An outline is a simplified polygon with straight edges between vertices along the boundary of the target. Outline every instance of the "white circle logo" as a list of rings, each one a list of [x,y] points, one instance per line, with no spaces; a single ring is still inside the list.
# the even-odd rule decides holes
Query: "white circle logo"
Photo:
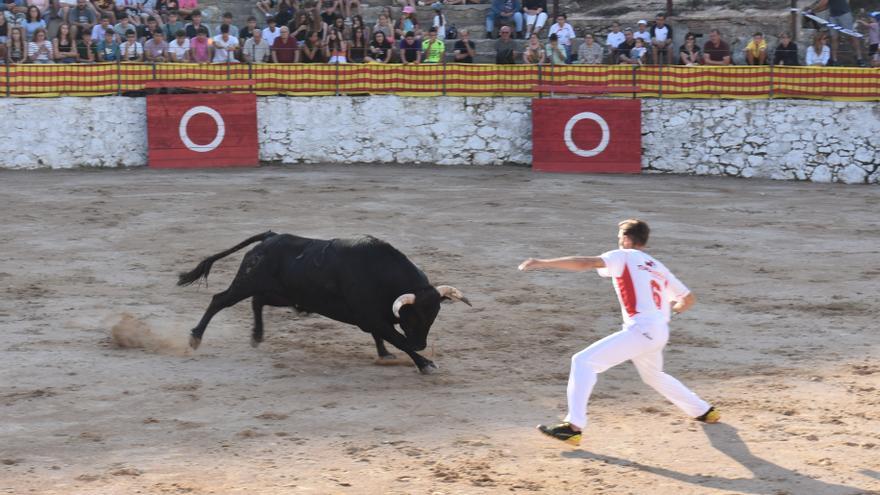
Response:
[[[221,143],[225,136],[225,123],[220,113],[210,107],[204,106],[197,106],[188,110],[182,117],[179,126],[179,134],[180,138],[186,147],[191,150],[197,152],[210,152],[217,148]],[[191,118],[199,114],[205,114],[213,118],[217,126],[217,134],[211,142],[205,145],[200,145],[195,143],[188,137],[187,126]]]
[[[564,141],[568,149],[573,153],[581,157],[593,157],[603,152],[607,146],[610,140],[610,130],[606,121],[598,114],[591,112],[582,112],[573,116],[567,123],[564,130]],[[572,131],[575,125],[580,121],[585,119],[592,120],[598,124],[602,131],[602,136],[600,142],[595,148],[588,150],[581,149],[573,142],[572,135]]]

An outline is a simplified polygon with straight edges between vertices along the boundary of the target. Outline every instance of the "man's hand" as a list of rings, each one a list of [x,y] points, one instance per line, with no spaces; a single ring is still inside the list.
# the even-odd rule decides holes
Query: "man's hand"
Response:
[[[523,262],[518,266],[518,271],[526,271],[530,270],[537,269],[541,263],[541,261],[537,259],[533,258],[529,258]]]

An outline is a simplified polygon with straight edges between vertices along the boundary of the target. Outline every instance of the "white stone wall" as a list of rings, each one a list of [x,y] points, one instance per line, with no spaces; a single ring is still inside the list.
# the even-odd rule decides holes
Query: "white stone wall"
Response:
[[[643,168],[646,172],[736,176],[852,183],[880,183],[880,104],[873,102],[832,102],[785,100],[669,100],[647,99],[642,101]],[[258,98],[258,129],[261,160],[287,163],[382,162],[457,164],[529,164],[531,160],[530,98],[432,98],[375,96],[371,97]],[[141,166],[147,164],[145,98],[105,97],[41,99],[0,98],[0,134],[0,168],[67,168],[79,166]]]

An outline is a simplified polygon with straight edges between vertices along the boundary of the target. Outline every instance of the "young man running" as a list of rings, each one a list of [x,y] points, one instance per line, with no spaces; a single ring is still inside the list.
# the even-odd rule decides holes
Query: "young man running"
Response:
[[[701,422],[714,423],[720,420],[720,413],[673,377],[663,372],[663,349],[669,337],[668,323],[672,312],[681,313],[689,309],[695,302],[695,297],[663,264],[642,251],[648,242],[649,226],[641,220],[629,219],[619,223],[618,244],[620,249],[609,251],[597,257],[576,256],[551,259],[528,259],[518,266],[523,271],[545,268],[553,268],[577,272],[597,269],[600,276],[611,277],[621,305],[623,320],[622,330],[598,341],[573,356],[567,389],[568,413],[562,423],[549,426],[539,425],[538,429],[545,435],[579,446],[582,429],[587,426],[587,403],[599,373],[628,360],[632,360],[642,380],[690,416]]]

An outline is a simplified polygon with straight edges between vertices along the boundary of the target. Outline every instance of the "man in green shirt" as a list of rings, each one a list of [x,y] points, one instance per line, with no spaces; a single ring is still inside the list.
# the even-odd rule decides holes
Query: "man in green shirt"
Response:
[[[432,27],[429,31],[429,37],[422,42],[422,50],[425,55],[424,63],[441,63],[445,55],[445,46],[444,42],[438,39],[436,27]]]

